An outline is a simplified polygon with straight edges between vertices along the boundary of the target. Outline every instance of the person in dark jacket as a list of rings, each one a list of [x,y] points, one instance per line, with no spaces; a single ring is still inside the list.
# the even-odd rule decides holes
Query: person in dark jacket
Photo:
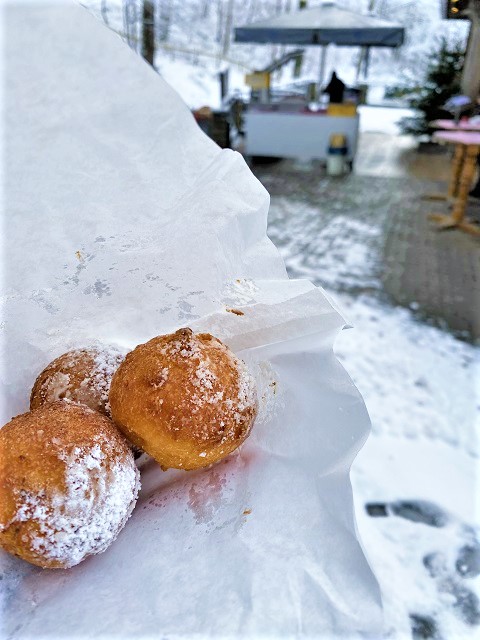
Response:
[[[345,84],[339,79],[334,71],[332,74],[330,81],[324,91],[326,93],[330,96],[330,103],[341,104],[343,101],[344,92],[345,88]]]

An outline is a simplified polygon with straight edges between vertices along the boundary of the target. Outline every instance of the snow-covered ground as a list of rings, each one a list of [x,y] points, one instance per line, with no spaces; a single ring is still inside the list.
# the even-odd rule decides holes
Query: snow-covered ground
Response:
[[[373,107],[364,105],[359,107],[360,121],[360,128],[361,132],[374,132],[385,133],[391,135],[396,135],[400,133],[398,125],[399,120],[405,117],[411,116],[415,113],[412,109],[403,108]]]
[[[408,638],[413,614],[433,621],[438,630],[436,634],[417,637],[466,638],[480,637],[480,605],[478,599],[480,564],[480,548],[476,502],[478,498],[478,431],[475,381],[479,375],[478,354],[474,348],[435,328],[417,323],[407,310],[386,307],[369,298],[352,299],[342,294],[341,299],[354,329],[342,332],[336,344],[337,354],[361,391],[372,419],[372,433],[352,468],[352,477],[359,529],[369,559],[382,588],[388,637]],[[445,514],[445,526],[433,526],[392,515],[374,518],[367,514],[365,507],[368,503],[390,504],[400,500],[424,500]],[[462,570],[461,548],[472,549],[470,561],[475,567]],[[428,558],[436,565],[431,569]]]
[[[346,218],[341,211],[327,224],[318,223],[321,213],[292,199],[273,196],[271,205],[270,234],[280,240],[280,250],[292,275],[309,278],[325,287],[339,302],[353,328],[342,332],[336,343],[336,353],[363,395],[372,420],[372,434],[353,465],[352,478],[359,529],[365,550],[382,588],[385,607],[386,637],[401,640],[405,638],[428,638],[459,639],[480,637],[480,603],[478,597],[480,585],[480,546],[478,511],[478,381],[480,377],[479,350],[441,330],[419,322],[409,310],[388,306],[372,295],[355,296],[344,291],[354,289],[378,290],[377,269],[367,239],[380,232],[375,226]],[[365,505],[379,503],[375,510],[383,514],[375,518],[367,513]],[[383,119],[387,131],[394,125],[387,109]]]

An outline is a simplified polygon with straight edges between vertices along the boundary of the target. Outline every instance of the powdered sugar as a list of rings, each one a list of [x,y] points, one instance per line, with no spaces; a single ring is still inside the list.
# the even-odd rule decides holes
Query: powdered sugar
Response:
[[[38,534],[28,538],[31,549],[46,558],[60,562],[65,567],[74,566],[87,556],[104,551],[117,536],[133,510],[139,488],[139,473],[132,460],[115,459],[115,453],[108,457],[113,459],[110,464],[105,452],[109,450],[100,441],[91,448],[76,447],[68,454],[60,450],[56,454],[65,464],[65,490],[49,494],[44,490],[34,493],[20,490],[18,494],[20,504],[12,522],[36,521]]]
[[[164,367],[159,371],[158,375],[155,380],[151,383],[153,387],[154,388],[158,390],[159,389],[167,382],[169,375],[169,369],[168,367]]]
[[[253,407],[256,405],[256,386],[254,378],[249,372],[244,362],[236,358],[239,372],[238,406],[238,411],[243,411]]]
[[[212,390],[213,388],[213,383],[217,380],[217,376],[209,369],[206,362],[200,360],[200,363],[196,370],[195,374],[198,381],[194,381],[194,384],[199,385],[207,389]]]
[[[95,369],[93,371],[90,379],[87,378],[83,384],[92,386],[99,391],[102,400],[105,404],[107,413],[110,415],[110,407],[108,397],[111,381],[114,374],[123,360],[125,356],[114,347],[95,346],[91,349],[94,354]]]
[[[237,278],[234,282],[228,283],[225,287],[224,294],[226,301],[233,302],[234,304],[245,305],[255,302],[256,295],[259,289],[253,280],[245,278]]]
[[[62,399],[71,399],[71,394],[69,388],[70,380],[70,376],[67,374],[59,371],[54,374],[51,378],[48,386],[50,397],[52,401],[56,401]]]
[[[208,395],[205,399],[206,402],[210,404],[216,404],[222,401],[224,397],[224,391],[218,391],[218,392],[211,394]]]
[[[235,437],[235,425],[240,425],[244,423],[249,413],[254,413],[256,409],[257,397],[255,380],[249,372],[244,362],[238,358],[222,343],[215,339],[215,344],[229,358],[231,365],[236,371],[238,375],[238,389],[236,397],[225,397],[225,390],[218,390],[219,381],[218,377],[212,370],[212,365],[208,356],[196,346],[193,348],[194,356],[198,358],[198,365],[195,372],[196,379],[192,383],[199,388],[199,393],[194,394],[192,399],[197,408],[205,404],[221,404],[225,413],[225,419],[229,414],[233,424],[225,430],[225,420],[221,420],[219,426],[219,432],[223,434],[221,442],[225,442]],[[211,436],[207,429],[203,439],[208,440]]]
[[[228,350],[231,361],[237,370],[238,374],[238,390],[236,400],[228,399],[225,402],[229,410],[233,412],[233,418],[236,424],[241,424],[245,418],[245,414],[256,411],[257,403],[257,392],[255,380],[249,371],[245,363]]]
[[[96,409],[98,405],[106,410],[107,414],[110,415],[110,409],[108,403],[108,395],[112,377],[125,356],[113,346],[94,345],[86,348],[74,350],[63,355],[52,362],[39,377],[43,379],[37,392],[44,401],[51,402],[61,400],[66,400],[89,405]],[[91,405],[92,401],[95,406]]]

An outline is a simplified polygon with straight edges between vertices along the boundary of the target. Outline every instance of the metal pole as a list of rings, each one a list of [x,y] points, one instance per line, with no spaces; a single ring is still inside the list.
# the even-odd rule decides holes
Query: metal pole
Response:
[[[321,92],[321,88],[324,82],[325,76],[326,63],[327,51],[327,45],[322,45],[320,53],[319,72],[318,81],[319,89],[319,93]]]
[[[365,49],[364,67],[363,72],[363,77],[365,81],[367,80],[369,71],[370,61],[371,47],[367,46]]]

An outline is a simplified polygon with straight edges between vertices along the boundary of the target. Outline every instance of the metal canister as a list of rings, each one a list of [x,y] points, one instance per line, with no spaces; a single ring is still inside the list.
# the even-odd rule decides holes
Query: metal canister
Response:
[[[348,152],[348,148],[346,136],[344,134],[336,133],[330,136],[330,142],[327,155],[327,175],[332,176],[338,176],[343,175],[346,171],[346,157]]]

